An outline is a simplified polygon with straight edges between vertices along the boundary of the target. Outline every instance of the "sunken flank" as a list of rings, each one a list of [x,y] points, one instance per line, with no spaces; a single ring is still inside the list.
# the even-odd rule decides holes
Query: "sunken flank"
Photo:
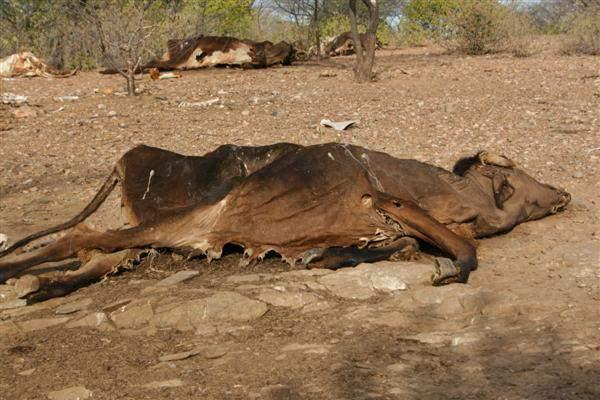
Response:
[[[39,289],[28,297],[36,300],[61,295],[115,270],[115,257],[103,259],[103,255],[127,249],[164,248],[219,258],[226,243],[244,247],[243,263],[259,261],[270,251],[278,252],[288,263],[301,262],[309,266],[336,268],[395,257],[416,248],[415,239],[431,243],[453,259],[439,261],[432,281],[434,285],[467,281],[469,273],[477,267],[476,250],[471,240],[508,231],[517,224],[559,212],[571,201],[568,193],[537,181],[518,168],[506,157],[484,152],[458,162],[454,173],[429,164],[410,159],[399,159],[387,154],[347,144],[331,143],[304,147],[296,144],[279,143],[257,147],[225,145],[203,156],[186,156],[147,146],[138,146],[124,155],[90,204],[78,215],[65,223],[22,239],[0,254],[0,282],[19,275],[37,264],[79,256],[84,263],[78,271],[51,278],[39,277]],[[98,208],[119,182],[121,186],[124,214],[132,228],[102,232],[92,230],[81,223]],[[18,254],[10,254],[34,239],[73,227],[63,237],[44,247]]]

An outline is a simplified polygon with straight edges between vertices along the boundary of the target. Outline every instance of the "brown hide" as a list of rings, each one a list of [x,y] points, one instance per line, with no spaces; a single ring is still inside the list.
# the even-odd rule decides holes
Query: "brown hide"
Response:
[[[290,263],[300,261],[308,265],[317,256],[327,255],[328,249],[345,249],[348,263],[325,264],[325,266],[355,265],[359,260],[382,259],[381,252],[375,257],[373,252],[380,248],[391,249],[386,258],[397,250],[400,238],[407,236],[430,242],[454,259],[440,264],[433,278],[433,284],[465,282],[477,263],[474,247],[468,239],[483,237],[509,230],[517,224],[561,211],[571,199],[568,193],[537,181],[519,169],[507,158],[484,152],[458,162],[453,173],[429,164],[409,159],[399,159],[384,153],[346,144],[332,143],[304,147],[292,144],[282,143],[268,146],[244,147],[225,145],[201,157],[186,156],[146,146],[135,147],[121,158],[108,180],[85,210],[71,221],[41,233],[46,234],[73,226],[93,212],[109,194],[117,180],[121,181],[123,207],[133,228],[106,232],[96,232],[80,226],[46,247],[26,253],[0,258],[0,282],[42,262],[56,261],[70,257],[83,250],[97,249],[110,253],[118,250],[149,247],[189,250],[204,254],[209,258],[220,257],[224,246],[229,243],[244,246],[246,261],[259,260],[272,249]],[[42,298],[67,292],[81,282],[70,276],[61,281],[46,285]],[[4,256],[42,234],[35,234],[18,242],[0,256]],[[96,274],[104,274],[111,265],[96,260]],[[89,280],[89,268],[81,275]]]
[[[161,70],[204,68],[214,66],[238,66],[246,68],[262,68],[280,64],[286,65],[291,63],[293,55],[293,47],[285,42],[274,44],[270,42],[256,42],[249,40],[242,40],[230,37],[199,36],[191,38],[178,40],[169,40],[167,44],[167,51],[160,60],[151,62],[143,67],[144,69],[151,68],[157,68]]]
[[[252,147],[243,147],[231,145],[224,145],[201,157],[186,156],[149,146],[139,146],[127,152],[119,161],[116,167],[121,178],[122,200],[127,219],[133,225],[155,221],[182,210],[204,205],[212,204],[220,200],[245,178],[250,174],[300,146],[281,142],[270,146]]]

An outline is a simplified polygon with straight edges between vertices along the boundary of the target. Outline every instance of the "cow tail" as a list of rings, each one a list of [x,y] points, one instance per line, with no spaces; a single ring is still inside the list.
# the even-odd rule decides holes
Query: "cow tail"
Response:
[[[100,207],[120,180],[120,176],[115,168],[111,174],[110,174],[94,197],[78,215],[63,223],[42,231],[37,232],[19,240],[6,249],[0,252],[0,258],[5,256],[33,241],[42,237],[71,228],[72,227],[83,221]]]

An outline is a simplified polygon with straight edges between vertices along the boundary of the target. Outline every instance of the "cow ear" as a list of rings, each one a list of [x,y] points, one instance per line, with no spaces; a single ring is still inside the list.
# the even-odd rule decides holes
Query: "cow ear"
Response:
[[[493,165],[508,168],[512,168],[516,166],[514,162],[505,156],[503,155],[499,155],[489,152],[483,151],[477,154],[480,161],[482,165]]]
[[[502,209],[505,202],[509,199],[514,195],[515,190],[508,177],[503,174],[495,174],[492,179],[493,188],[494,194],[494,198],[497,208]]]

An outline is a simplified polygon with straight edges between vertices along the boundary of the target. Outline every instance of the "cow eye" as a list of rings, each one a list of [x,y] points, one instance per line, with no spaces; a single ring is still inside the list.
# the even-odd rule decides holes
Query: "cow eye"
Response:
[[[202,52],[201,53],[197,53],[195,59],[196,57],[196,61],[200,61],[206,57],[206,54]]]

